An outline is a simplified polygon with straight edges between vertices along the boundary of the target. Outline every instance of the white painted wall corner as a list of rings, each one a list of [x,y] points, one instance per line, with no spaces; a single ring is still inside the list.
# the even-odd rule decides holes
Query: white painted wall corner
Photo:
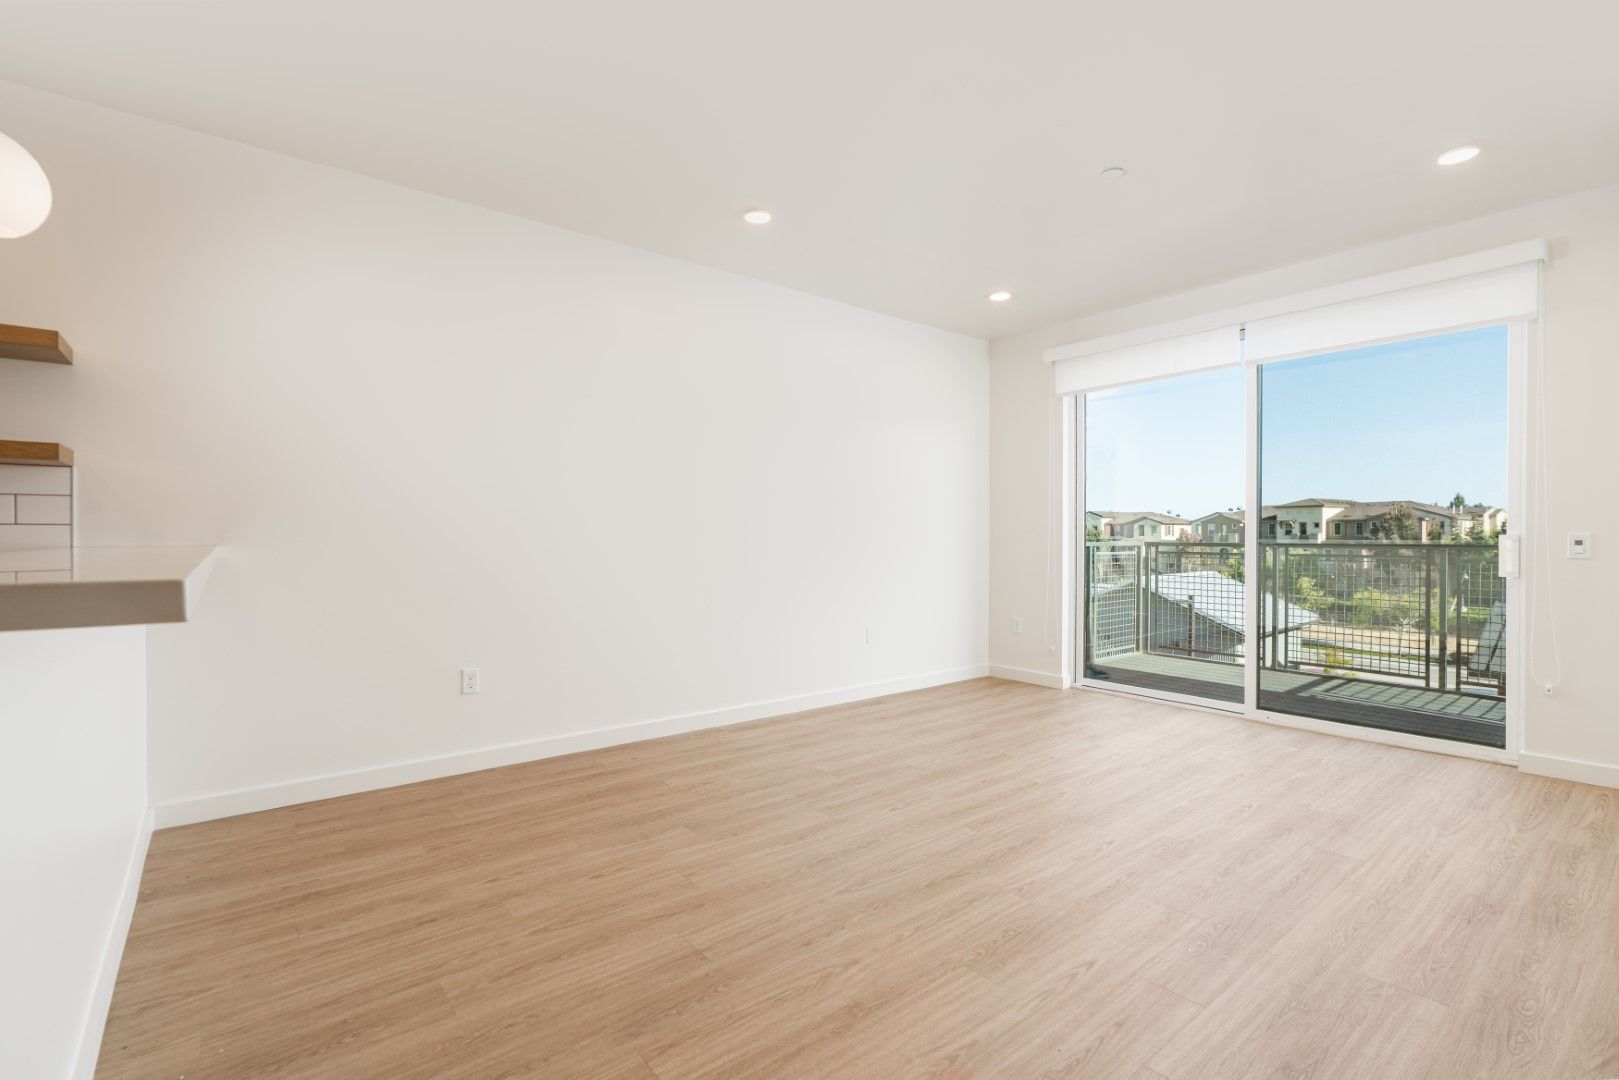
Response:
[[[988,673],[991,677],[1022,682],[1054,689],[1063,689],[1067,686],[1062,675],[1009,666],[997,665],[990,665]]]
[[[116,981],[138,897],[145,861],[154,827],[155,816],[153,808],[147,807],[143,813],[134,837],[124,881],[104,946],[100,967],[84,1019],[77,1058],[72,1074],[73,1080],[93,1080]]]
[[[1533,753],[1525,751],[1518,754],[1518,767],[1523,772],[1593,785],[1619,789],[1619,766],[1601,763]]]

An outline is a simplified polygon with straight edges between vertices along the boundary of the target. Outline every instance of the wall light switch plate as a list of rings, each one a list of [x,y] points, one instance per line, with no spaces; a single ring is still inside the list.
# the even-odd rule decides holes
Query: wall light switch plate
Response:
[[[1567,537],[1567,557],[1571,559],[1582,559],[1590,557],[1591,549],[1591,534],[1587,532],[1568,532]]]
[[[1023,622],[1021,618],[1013,618],[1011,621],[1011,632],[1014,634],[1022,634],[1023,630]]]
[[[461,673],[461,694],[476,694],[480,692],[480,676],[478,668],[462,668]]]

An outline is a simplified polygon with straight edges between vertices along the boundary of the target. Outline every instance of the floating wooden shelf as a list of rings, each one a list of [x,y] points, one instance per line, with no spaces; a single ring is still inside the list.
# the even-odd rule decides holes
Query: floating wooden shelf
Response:
[[[62,466],[72,466],[74,459],[73,450],[58,443],[18,441],[0,439],[0,464],[16,464]]]
[[[30,361],[63,364],[72,364],[73,349],[58,331],[0,324],[0,357]]]

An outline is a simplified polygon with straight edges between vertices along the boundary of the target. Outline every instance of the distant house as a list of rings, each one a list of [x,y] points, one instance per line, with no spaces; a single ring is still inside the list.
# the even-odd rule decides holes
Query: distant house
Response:
[[[1191,538],[1194,542],[1213,543],[1228,543],[1239,546],[1243,541],[1244,521],[1242,511],[1226,511],[1212,513],[1193,520],[1190,524]]]
[[[1407,500],[1382,502],[1354,502],[1338,517],[1329,540],[1351,542],[1368,538],[1387,542],[1436,543],[1449,539],[1456,533],[1458,514],[1449,508]]]
[[[1322,498],[1309,498],[1261,508],[1261,542],[1332,544],[1337,543],[1437,543],[1478,533],[1490,535],[1505,528],[1505,511],[1480,504],[1458,510],[1413,500],[1365,501]],[[1241,509],[1215,512],[1193,520],[1162,513],[1139,511],[1086,511],[1084,525],[1102,539],[1173,541],[1241,546],[1245,539],[1245,513]]]
[[[1137,651],[1178,654],[1209,659],[1232,660],[1242,656],[1244,648],[1244,583],[1210,569],[1153,575],[1146,587],[1132,579],[1099,584],[1092,589],[1091,652],[1097,658]],[[1270,593],[1261,593],[1261,618],[1265,634],[1272,633],[1273,610],[1283,637],[1298,634],[1302,629],[1319,621],[1318,614],[1293,604],[1273,600]],[[1135,617],[1143,592],[1152,594],[1146,620]]]
[[[1187,519],[1165,514],[1147,512],[1121,518],[1114,522],[1112,535],[1122,539],[1145,540],[1179,540],[1189,537],[1191,522]]]
[[[1101,539],[1138,540],[1174,540],[1187,538],[1190,534],[1190,521],[1171,515],[1147,511],[1127,511],[1097,510],[1084,512],[1084,523],[1087,532],[1094,529]]]
[[[1352,539],[1354,530],[1345,528],[1345,515],[1358,505],[1355,501],[1317,498],[1306,498],[1268,508],[1263,539],[1284,542],[1310,542],[1321,543],[1331,539]]]
[[[1267,508],[1262,539],[1287,543],[1356,543],[1379,542],[1438,543],[1458,534],[1459,523],[1465,523],[1466,518],[1449,508],[1411,500],[1365,501],[1309,498]]]
[[[1471,531],[1483,536],[1491,536],[1506,529],[1506,513],[1504,509],[1481,504],[1473,504],[1463,507],[1458,513],[1456,528],[1459,533],[1465,534]]]

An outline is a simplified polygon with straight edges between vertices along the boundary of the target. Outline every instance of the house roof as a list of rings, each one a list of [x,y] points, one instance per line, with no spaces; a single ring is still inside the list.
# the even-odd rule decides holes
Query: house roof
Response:
[[[1459,515],[1452,509],[1414,500],[1367,501],[1320,498],[1311,497],[1277,505],[1274,509],[1326,507],[1343,508],[1343,513],[1337,516],[1345,520],[1365,519],[1382,516],[1399,507],[1406,507],[1416,512],[1453,518]],[[1272,508],[1267,508],[1268,515]]]
[[[1279,508],[1293,508],[1333,506],[1346,507],[1356,505],[1355,500],[1335,499],[1327,499],[1312,497],[1296,500],[1282,504],[1278,504]]]
[[[1459,513],[1451,508],[1413,500],[1365,501],[1312,497],[1262,507],[1262,518],[1275,518],[1279,510],[1321,507],[1339,507],[1343,512],[1337,516],[1342,520],[1364,520],[1383,516],[1402,506],[1415,512],[1454,519],[1461,516],[1478,516],[1487,512],[1502,513],[1501,508],[1478,504],[1470,505]],[[1158,512],[1097,510],[1086,511],[1086,516],[1109,519],[1122,525],[1144,518],[1164,524],[1192,524],[1217,519],[1245,521],[1245,510],[1214,511],[1191,520]]]
[[[1129,524],[1139,520],[1151,520],[1163,524],[1191,524],[1189,519],[1153,512],[1141,512],[1128,517],[1121,517],[1117,519],[1120,524]]]
[[[1195,614],[1236,632],[1244,631],[1243,611],[1244,607],[1243,583],[1213,570],[1201,570],[1156,575],[1151,578],[1153,591],[1166,600],[1185,608],[1189,600]],[[1290,603],[1276,602],[1283,630],[1295,629],[1320,621],[1316,613]],[[1260,605],[1263,630],[1269,632],[1272,626],[1272,602],[1270,594],[1262,592]],[[1127,587],[1134,588],[1134,581],[1120,581],[1093,586],[1093,592],[1104,593]]]
[[[1340,517],[1346,520],[1359,520],[1380,517],[1402,507],[1418,512],[1454,519],[1458,515],[1453,510],[1431,504],[1408,500],[1395,500],[1380,502],[1361,502],[1351,504]]]
[[[1087,516],[1111,519],[1117,521],[1131,521],[1144,517],[1149,517],[1159,519],[1166,519],[1170,516],[1150,511],[1128,510],[1097,510],[1093,509],[1085,511]]]

